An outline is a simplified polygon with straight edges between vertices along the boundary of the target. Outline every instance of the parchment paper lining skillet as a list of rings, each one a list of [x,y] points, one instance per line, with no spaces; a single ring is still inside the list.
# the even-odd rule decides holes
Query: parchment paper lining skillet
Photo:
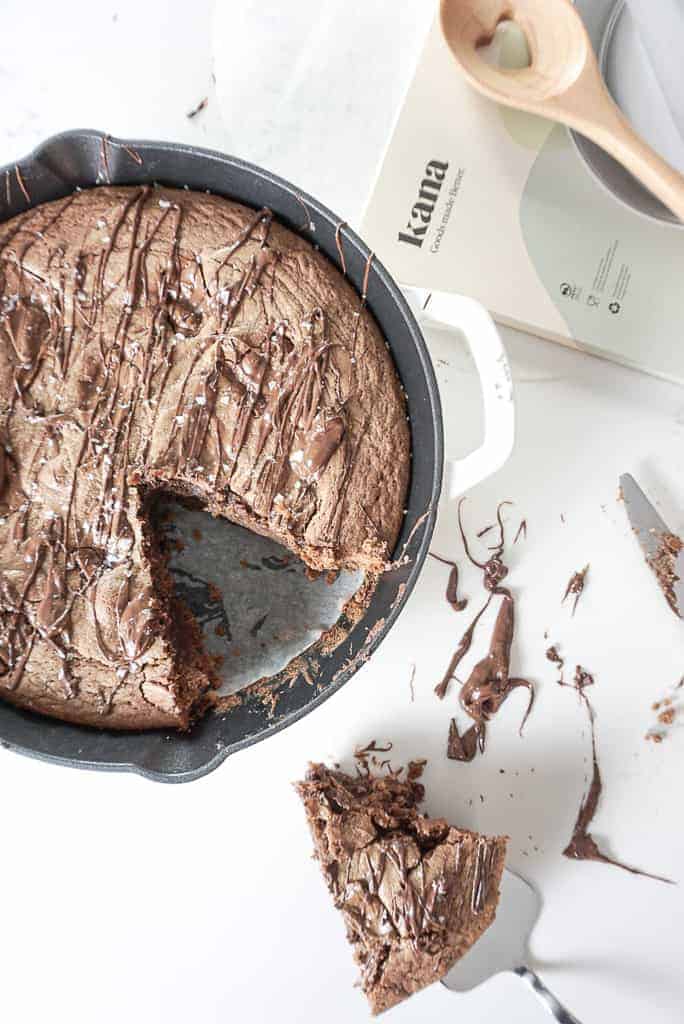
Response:
[[[314,652],[316,664],[293,680],[289,678],[274,682],[280,693],[274,714],[255,696],[223,715],[209,713],[188,735],[160,732],[129,734],[99,731],[39,717],[0,701],[0,743],[25,754],[70,765],[111,770],[132,770],[158,781],[188,781],[211,771],[228,755],[294,722],[338,689],[372,653],[396,619],[414,585],[428,550],[440,495],[443,455],[442,417],[434,373],[421,333],[401,292],[377,260],[371,260],[366,300],[388,343],[407,396],[414,460],[404,525],[395,551],[409,556],[381,578],[364,616],[350,631],[343,645],[330,652]],[[268,206],[283,223],[311,240],[342,270],[335,234],[343,248],[348,279],[360,294],[370,254],[359,238],[325,207],[275,176],[239,160],[197,148],[167,143],[113,139],[95,131],[74,131],[50,138],[17,165],[1,169],[0,218],[5,220],[30,206],[70,194],[73,190],[107,182],[132,185],[152,182],[224,195],[256,208]]]

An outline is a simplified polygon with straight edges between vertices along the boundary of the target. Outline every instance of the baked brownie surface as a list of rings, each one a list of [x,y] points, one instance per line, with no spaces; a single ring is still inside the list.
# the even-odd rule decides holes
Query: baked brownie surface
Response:
[[[444,819],[424,816],[416,807],[423,797],[423,787],[410,779],[403,781],[395,776],[348,775],[314,763],[297,789],[303,801],[319,861],[330,892],[345,921],[347,934],[361,972],[361,985],[375,1015],[445,975],[455,962],[473,945],[495,917],[507,838],[491,838],[451,826]]]
[[[385,342],[359,297],[326,258],[264,211],[255,211],[218,197],[163,188],[101,187],[37,207],[0,226],[0,695],[16,704],[69,720],[115,728],[186,727],[203,706],[209,673],[195,622],[174,597],[150,521],[149,505],[159,490],[199,499],[208,510],[280,541],[316,570],[343,567],[379,570],[390,554],[401,524],[409,467],[409,437],[404,398]]]

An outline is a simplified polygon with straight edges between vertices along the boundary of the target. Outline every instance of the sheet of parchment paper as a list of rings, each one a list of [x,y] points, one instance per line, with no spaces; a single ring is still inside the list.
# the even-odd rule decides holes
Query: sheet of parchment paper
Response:
[[[225,520],[215,519],[203,511],[168,502],[162,520],[162,529],[171,551],[169,565],[179,595],[188,605],[202,628],[206,652],[224,657],[218,672],[221,682],[219,693],[226,695],[237,691],[260,678],[275,675],[337,621],[346,602],[362,584],[363,573],[342,571],[334,582],[328,582],[325,575],[309,580],[304,564],[279,545]]]

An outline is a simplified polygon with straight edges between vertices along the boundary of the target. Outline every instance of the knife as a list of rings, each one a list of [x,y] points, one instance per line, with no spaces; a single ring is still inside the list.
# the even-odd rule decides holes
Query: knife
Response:
[[[665,597],[675,614],[680,618],[684,617],[684,542],[672,532],[630,474],[623,474],[620,478],[621,494],[625,504],[630,523],[644,554],[647,563],[652,570]]]

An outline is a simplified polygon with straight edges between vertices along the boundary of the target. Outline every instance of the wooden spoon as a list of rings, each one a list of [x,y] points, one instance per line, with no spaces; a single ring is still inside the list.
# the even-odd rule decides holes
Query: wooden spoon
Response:
[[[582,20],[569,0],[441,0],[441,23],[444,36],[454,57],[471,84],[487,97],[501,104],[545,117],[567,125],[594,141],[623,165],[684,223],[684,177],[657,154],[631,127],[607,91]],[[498,24],[510,20],[515,21],[526,35],[531,58],[530,67],[512,70],[490,66],[478,53],[478,48],[491,42]]]

